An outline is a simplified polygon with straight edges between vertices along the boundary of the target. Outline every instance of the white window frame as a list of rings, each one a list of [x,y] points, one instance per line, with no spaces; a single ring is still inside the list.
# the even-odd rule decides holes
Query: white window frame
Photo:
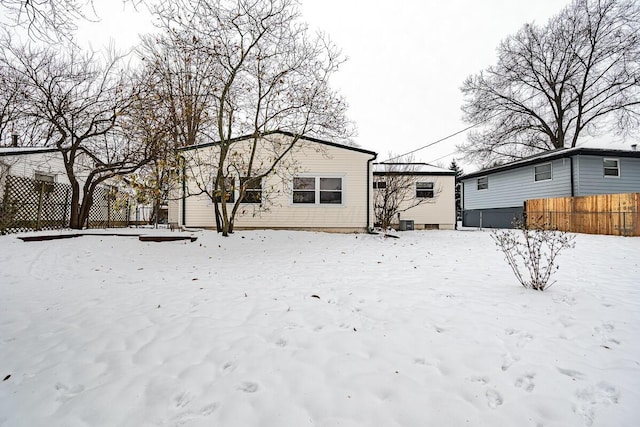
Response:
[[[434,198],[435,196],[435,182],[429,181],[418,181],[416,182],[415,183],[415,198],[420,199],[425,199]],[[429,185],[430,183],[431,188],[418,188],[419,184],[425,184]],[[432,194],[430,195],[424,196],[420,196],[419,197],[418,192],[429,192]]]
[[[243,200],[240,201],[241,204],[254,205],[262,205],[263,197],[263,190],[264,183],[262,177],[259,183],[260,185],[259,190],[260,196],[258,202],[250,202]],[[240,197],[240,186],[242,185],[243,181],[248,179],[247,177],[239,178],[239,184],[236,188],[236,199]],[[257,193],[259,189],[245,189],[245,196],[250,192]]]
[[[620,159],[616,158],[603,158],[603,177],[608,179],[610,178],[615,179],[619,179],[621,175],[621,168]],[[617,166],[614,168],[617,170],[617,175],[607,175],[606,172],[607,169],[615,169],[607,166],[606,168],[605,163],[608,161],[615,161]]]
[[[484,176],[482,177],[478,177],[476,181],[477,189],[477,191],[484,191],[489,189],[489,183],[488,176]],[[482,188],[480,188],[480,182],[481,180],[485,180],[486,182],[486,187]]]
[[[533,170],[534,178],[534,182],[542,182],[551,181],[553,178],[553,167],[551,162],[546,162],[548,163],[537,164],[539,165],[534,165]],[[549,166],[549,178],[542,179],[538,179],[538,175],[537,168],[542,167],[544,166]],[[541,174],[545,174],[548,172],[542,172],[544,173],[540,173]]]
[[[291,186],[290,205],[297,207],[344,207],[346,198],[346,181],[345,177],[341,175],[319,174],[299,174],[294,176],[291,182]],[[315,178],[314,197],[314,203],[306,203],[294,202],[294,192],[296,191],[294,187],[294,178]],[[341,203],[321,203],[320,199],[321,191],[329,191],[320,189],[320,179],[341,179]],[[331,191],[337,191],[336,189]]]

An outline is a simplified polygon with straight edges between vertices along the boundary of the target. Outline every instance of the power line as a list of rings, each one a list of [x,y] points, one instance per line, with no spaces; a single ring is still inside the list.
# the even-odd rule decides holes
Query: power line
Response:
[[[444,141],[475,127],[487,121],[489,119],[485,119],[487,120],[482,121],[451,134],[440,139],[418,148],[403,154],[394,157],[386,160],[386,162],[394,160],[404,156],[406,156],[422,150]]]

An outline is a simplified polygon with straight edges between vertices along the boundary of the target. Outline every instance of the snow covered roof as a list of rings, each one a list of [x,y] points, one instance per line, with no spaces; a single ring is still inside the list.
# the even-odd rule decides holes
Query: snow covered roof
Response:
[[[501,165],[483,169],[463,176],[459,179],[463,180],[494,173],[506,171],[529,165],[543,161],[548,161],[580,155],[605,156],[628,157],[633,157],[640,158],[640,151],[615,149],[590,148],[582,147],[558,149],[537,154],[515,161]]]
[[[373,172],[376,175],[392,174],[413,175],[455,175],[455,172],[451,170],[439,167],[426,163],[415,163],[393,162],[382,162],[380,163],[374,163]]]

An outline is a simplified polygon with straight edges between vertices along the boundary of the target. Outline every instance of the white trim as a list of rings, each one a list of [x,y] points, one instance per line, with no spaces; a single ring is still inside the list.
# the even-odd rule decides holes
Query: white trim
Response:
[[[300,208],[342,208],[346,207],[346,178],[344,174],[338,174],[302,173],[293,175],[290,182],[289,206]],[[293,180],[296,178],[315,178],[315,186],[314,190],[315,196],[315,203],[295,203],[293,200],[294,189],[293,184]],[[333,178],[341,180],[341,203],[320,203],[320,178]]]
[[[485,176],[477,177],[476,180],[476,191],[485,191],[489,189],[489,176],[487,175],[483,175]],[[479,186],[479,181],[482,179],[486,179],[486,188],[478,188]]]
[[[603,158],[603,177],[606,179],[620,179],[621,175],[621,163],[619,158]],[[615,161],[617,165],[617,175],[606,175],[605,172],[606,169],[614,169],[605,167],[605,162],[608,161]]]

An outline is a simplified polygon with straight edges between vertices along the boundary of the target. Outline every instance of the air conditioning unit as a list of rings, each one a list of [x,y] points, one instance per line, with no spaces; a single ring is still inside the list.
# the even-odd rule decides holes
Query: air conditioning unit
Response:
[[[414,229],[414,220],[400,220],[399,223],[399,231],[413,231]]]

